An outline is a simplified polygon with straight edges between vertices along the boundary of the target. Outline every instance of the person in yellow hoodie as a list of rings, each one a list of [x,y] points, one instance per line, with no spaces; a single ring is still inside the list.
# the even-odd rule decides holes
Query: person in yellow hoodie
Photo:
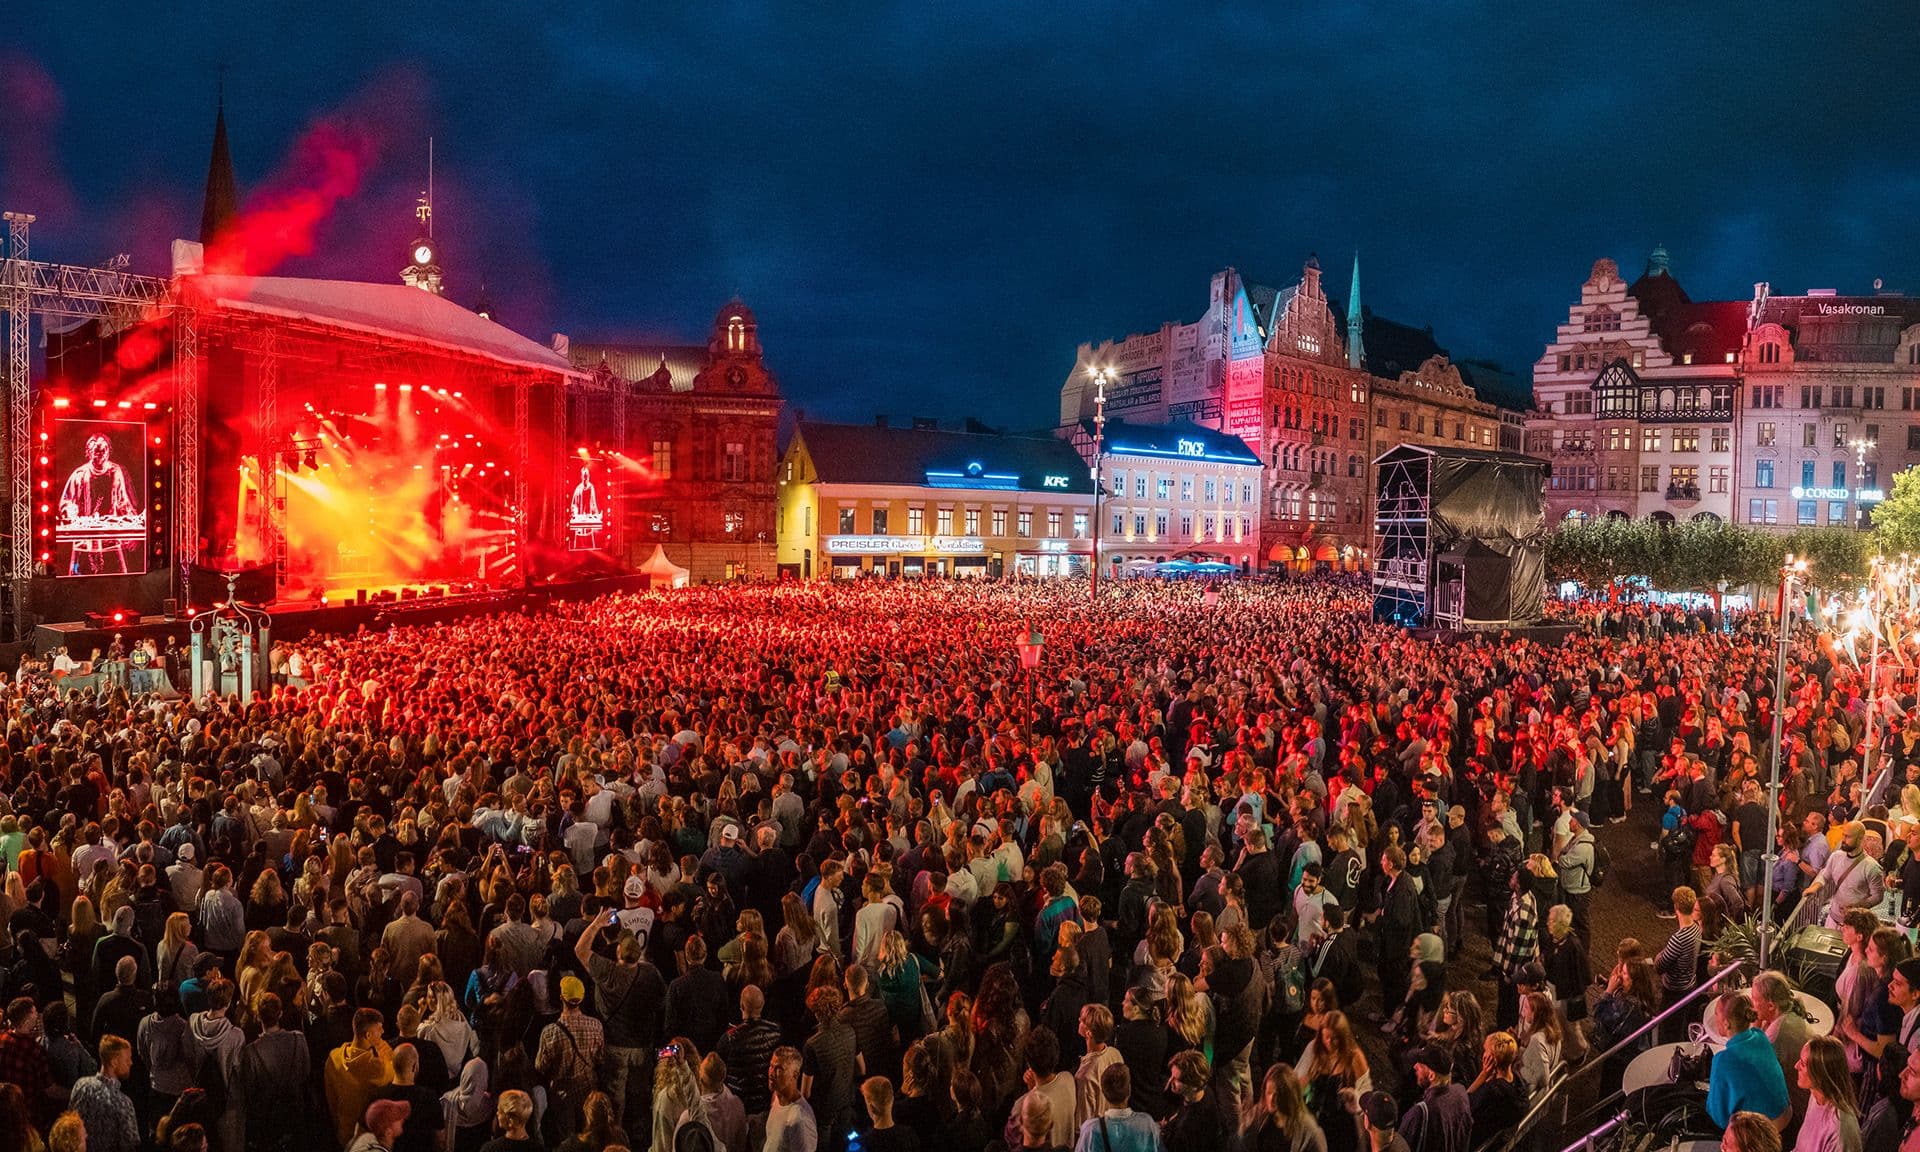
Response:
[[[383,1019],[379,1010],[364,1008],[356,1011],[353,1018],[353,1039],[329,1053],[324,1075],[324,1086],[338,1141],[343,1147],[353,1138],[359,1121],[376,1091],[393,1080],[392,1051],[383,1038]]]

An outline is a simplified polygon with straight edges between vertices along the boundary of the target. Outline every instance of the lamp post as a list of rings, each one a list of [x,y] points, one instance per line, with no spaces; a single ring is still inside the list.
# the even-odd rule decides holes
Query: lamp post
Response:
[[[1102,504],[1104,485],[1102,473],[1104,433],[1105,384],[1118,376],[1111,367],[1096,367],[1089,371],[1096,384],[1093,448],[1091,475],[1095,489],[1093,515],[1092,550],[1090,570],[1090,596],[1097,597],[1101,566],[1100,543]]]
[[[1877,448],[1876,440],[1866,437],[1856,437],[1849,440],[1847,446],[1853,450],[1856,460],[1855,478],[1857,482],[1863,482],[1865,478],[1865,455]],[[1866,508],[1856,493],[1854,517],[1857,526],[1863,527],[1869,526],[1859,522],[1865,519]],[[1855,493],[1866,487],[1865,483],[1861,483],[1860,487]]]
[[[1033,694],[1034,673],[1040,662],[1043,649],[1043,637],[1029,619],[1023,631],[1016,640],[1016,648],[1021,668],[1025,671],[1027,681],[1026,740],[1030,752],[1033,744],[1033,717],[1034,713]]]
[[[1788,600],[1796,580],[1807,572],[1807,560],[1789,554],[1782,569],[1778,606],[1779,628],[1775,667],[1775,681],[1771,739],[1771,760],[1767,812],[1767,837],[1763,864],[1762,921],[1759,936],[1759,963],[1763,970],[1768,967],[1773,935],[1773,871],[1777,856],[1778,823],[1786,669],[1790,634]]]

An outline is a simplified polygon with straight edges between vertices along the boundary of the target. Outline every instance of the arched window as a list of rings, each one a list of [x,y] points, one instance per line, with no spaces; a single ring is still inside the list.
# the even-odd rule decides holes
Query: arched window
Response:
[[[745,324],[740,317],[735,316],[729,319],[728,325],[727,346],[730,351],[745,351],[746,344]]]
[[[1360,468],[1361,464],[1360,457],[1356,454],[1350,454],[1348,461],[1348,476],[1351,478],[1360,476]]]

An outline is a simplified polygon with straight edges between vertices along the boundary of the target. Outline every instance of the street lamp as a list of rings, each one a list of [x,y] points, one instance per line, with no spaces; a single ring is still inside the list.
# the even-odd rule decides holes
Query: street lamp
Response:
[[[1095,491],[1094,496],[1090,596],[1098,596],[1101,560],[1100,541],[1103,490],[1104,486],[1102,472],[1106,395],[1105,385],[1119,377],[1112,367],[1096,367],[1089,370],[1096,385],[1093,448],[1091,475]]]
[[[1807,560],[1788,554],[1782,570],[1778,604],[1779,630],[1776,655],[1774,704],[1772,720],[1769,795],[1767,807],[1767,835],[1763,866],[1762,921],[1759,936],[1759,962],[1763,970],[1768,966],[1773,934],[1773,872],[1778,853],[1777,841],[1786,671],[1791,619],[1788,608],[1788,599],[1797,580],[1803,578],[1808,568]]]
[[[1034,673],[1040,663],[1043,650],[1043,637],[1029,619],[1023,631],[1016,640],[1016,648],[1021,668],[1025,671],[1027,683],[1026,738],[1030,752],[1033,744],[1032,728],[1034,711],[1033,696]]]
[[[1848,441],[1847,446],[1853,450],[1856,458],[1856,467],[1855,474],[1860,490],[1870,486],[1865,483],[1865,454],[1878,448],[1875,440],[1867,437],[1856,437]],[[1856,507],[1855,518],[1858,527],[1868,526],[1858,522],[1865,519],[1866,506],[1856,495],[1854,503]]]

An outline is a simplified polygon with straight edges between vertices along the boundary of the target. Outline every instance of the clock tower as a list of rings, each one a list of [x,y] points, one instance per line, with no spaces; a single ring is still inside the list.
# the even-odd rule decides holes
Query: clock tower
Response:
[[[401,272],[401,279],[405,284],[439,295],[443,289],[442,271],[438,261],[437,245],[432,236],[432,207],[429,195],[422,195],[414,213],[421,222],[421,230],[408,248],[408,263]]]

